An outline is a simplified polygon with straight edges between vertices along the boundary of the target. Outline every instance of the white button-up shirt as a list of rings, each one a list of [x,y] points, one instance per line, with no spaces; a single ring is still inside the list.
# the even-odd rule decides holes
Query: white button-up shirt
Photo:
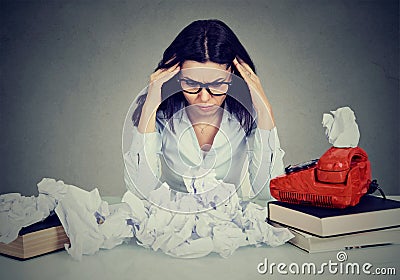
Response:
[[[210,172],[215,172],[216,178],[235,185],[239,190],[247,171],[249,176],[252,193],[262,199],[270,199],[269,183],[270,179],[284,173],[284,166],[283,161],[284,151],[281,149],[276,127],[270,130],[254,129],[248,137],[235,116],[224,110],[221,123],[210,150],[207,152],[203,151],[199,145],[195,132],[185,110],[181,110],[170,119],[174,122],[175,134],[171,131],[167,120],[158,114],[156,120],[156,131],[151,133],[139,133],[137,127],[133,127],[133,138],[129,149],[124,155],[125,168],[124,177],[127,189],[140,196],[145,196],[164,182],[167,182],[171,189],[182,192],[189,191],[184,182],[188,178],[192,180],[205,175]]]

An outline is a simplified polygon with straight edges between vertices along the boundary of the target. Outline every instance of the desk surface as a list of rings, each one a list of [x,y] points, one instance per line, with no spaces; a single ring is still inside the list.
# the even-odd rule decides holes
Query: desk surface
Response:
[[[259,274],[256,266],[267,258],[268,266],[272,263],[285,263],[288,276],[295,279],[310,279],[311,275],[304,273],[293,275],[288,268],[293,262],[300,266],[305,263],[314,263],[318,270],[322,263],[334,262],[339,263],[336,257],[337,251],[310,254],[289,244],[283,245],[275,248],[264,246],[258,248],[251,246],[239,248],[231,257],[225,259],[214,253],[202,258],[194,259],[179,259],[168,256],[161,252],[143,248],[137,245],[133,239],[129,244],[124,244],[109,250],[101,250],[92,256],[84,256],[80,262],[72,259],[66,251],[60,251],[25,261],[20,261],[0,256],[0,279],[123,279],[199,279],[204,280],[213,279],[276,279],[284,277],[275,266],[272,276],[268,270],[266,274]],[[398,276],[400,272],[400,245],[391,245],[386,246],[347,250],[347,260],[342,264],[353,263],[358,263],[360,269],[364,263],[372,263],[371,273],[376,268],[395,268]],[[357,275],[337,272],[336,274],[330,273],[326,266],[323,275],[324,279],[399,279],[394,275],[377,276],[363,274]]]
[[[230,257],[225,259],[214,253],[200,259],[177,259],[166,255],[159,251],[155,252],[132,243],[121,245],[111,250],[101,250],[92,256],[84,256],[80,262],[73,260],[64,250],[25,261],[20,261],[0,256],[0,279],[126,279],[199,279],[203,280],[212,279],[274,279],[282,277],[275,268],[271,276],[268,271],[265,275],[257,273],[257,265],[267,257],[269,265],[272,262],[278,263],[283,262],[288,266],[294,262],[300,265],[307,262],[313,262],[318,269],[325,262],[338,262],[336,258],[337,252],[332,252],[309,254],[289,244],[274,248],[264,246],[259,248],[251,247],[240,248]],[[368,261],[375,267],[387,268],[392,267],[396,268],[396,273],[400,274],[400,245],[389,245],[391,246],[357,249],[346,251],[348,258],[347,262],[357,263],[361,266]],[[325,268],[324,279],[340,279],[344,278],[353,279],[375,279],[371,276],[361,275],[330,274]],[[310,275],[301,274],[290,277],[297,279],[310,279]],[[381,276],[377,279],[396,279],[396,276]]]

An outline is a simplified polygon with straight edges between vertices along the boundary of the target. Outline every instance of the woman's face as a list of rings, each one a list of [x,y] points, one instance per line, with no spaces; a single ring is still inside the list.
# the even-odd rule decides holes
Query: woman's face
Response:
[[[181,67],[180,79],[187,83],[189,85],[196,85],[196,82],[209,85],[209,90],[214,93],[221,93],[213,88],[224,87],[227,85],[223,83],[232,81],[231,80],[230,66],[227,70],[227,64],[219,64],[209,61],[202,63],[190,60],[186,60]],[[216,112],[224,102],[226,95],[217,96],[211,94],[204,86],[197,94],[193,94],[183,91],[184,96],[191,108],[197,112],[204,115],[212,114]]]

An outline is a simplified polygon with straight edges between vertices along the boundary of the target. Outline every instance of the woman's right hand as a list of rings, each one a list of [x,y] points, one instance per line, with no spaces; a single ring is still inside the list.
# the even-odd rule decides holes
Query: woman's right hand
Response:
[[[180,70],[179,62],[169,68],[163,68],[159,69],[150,75],[150,79],[149,84],[148,91],[145,104],[146,103],[148,103],[148,105],[152,105],[154,107],[153,109],[157,110],[158,106],[161,104],[162,100],[161,95],[161,91],[162,85],[176,75]]]
[[[148,91],[145,102],[143,106],[138,126],[138,131],[141,133],[150,133],[155,131],[156,115],[157,110],[162,101],[161,92],[162,85],[176,75],[180,70],[179,62],[169,68],[163,68],[159,69],[150,75],[150,79],[148,89]]]

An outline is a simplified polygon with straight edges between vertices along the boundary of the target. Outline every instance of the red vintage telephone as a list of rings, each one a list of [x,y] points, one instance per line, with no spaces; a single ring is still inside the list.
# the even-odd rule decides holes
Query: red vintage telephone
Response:
[[[384,197],[383,191],[378,187],[376,180],[371,181],[371,171],[370,162],[365,151],[359,147],[351,148],[338,148],[332,147],[323,154],[319,160],[314,160],[294,166],[288,166],[285,170],[287,174],[271,179],[270,186],[271,195],[278,200],[290,203],[335,208],[343,208],[356,205],[364,194],[373,192],[378,189]]]

